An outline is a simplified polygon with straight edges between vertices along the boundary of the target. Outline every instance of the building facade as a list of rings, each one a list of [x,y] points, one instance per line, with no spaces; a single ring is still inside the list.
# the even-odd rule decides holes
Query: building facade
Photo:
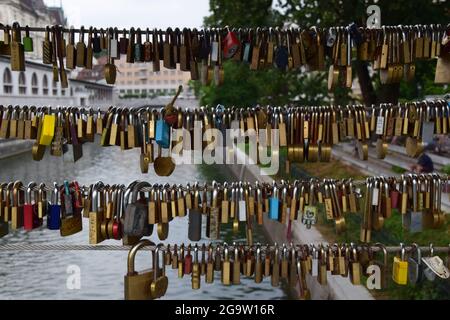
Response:
[[[179,85],[183,85],[183,90],[181,97],[187,98],[193,96],[193,91],[188,87],[188,82],[190,79],[190,72],[184,72],[178,69],[167,69],[163,67],[161,62],[161,67],[159,72],[153,72],[153,63],[126,63],[126,56],[122,56],[121,59],[115,62],[118,69],[116,85],[120,97],[135,95],[133,96],[166,96],[174,94]]]
[[[43,0],[0,0],[0,22],[7,24],[17,22],[22,26],[34,26],[61,25],[67,28],[67,20],[65,17],[62,7],[49,7],[44,4]],[[34,46],[34,51],[30,53],[25,53],[27,59],[36,60],[42,60],[42,46],[41,44],[44,39],[45,34],[40,32],[38,33],[30,32],[31,37],[33,38]],[[3,30],[1,33],[0,39],[3,39]]]
[[[74,79],[69,78],[69,84],[68,88],[61,88],[60,82],[53,82],[53,73],[52,66],[32,61],[26,61],[26,72],[13,72],[10,68],[10,62],[8,57],[0,56],[0,90],[1,104],[6,105],[32,105],[39,106],[44,105],[91,106],[110,106],[114,101],[114,86],[93,82]]]

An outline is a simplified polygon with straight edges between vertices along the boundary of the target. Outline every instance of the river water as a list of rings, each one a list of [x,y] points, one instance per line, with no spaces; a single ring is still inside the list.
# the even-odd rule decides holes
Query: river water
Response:
[[[0,299],[123,299],[123,282],[126,271],[127,251],[0,251]],[[48,151],[43,160],[39,162],[32,161],[31,152],[0,160],[0,181],[22,180],[25,184],[31,181],[43,182],[50,186],[54,180],[60,183],[64,180],[76,180],[81,184],[89,184],[99,180],[109,184],[125,184],[138,179],[162,183],[179,183],[183,184],[215,179],[219,181],[230,178],[222,169],[209,168],[207,179],[198,166],[185,165],[178,167],[170,177],[165,178],[157,177],[151,167],[147,175],[141,175],[139,167],[139,149],[122,152],[116,147],[102,148],[97,143],[84,145],[84,156],[76,163],[65,163],[61,158],[49,156]],[[216,272],[214,284],[205,284],[203,276],[200,290],[191,290],[191,278],[188,274],[180,280],[177,276],[177,271],[168,266],[166,273],[169,279],[169,285],[166,295],[161,299],[192,299],[196,300],[215,299],[286,299],[287,295],[282,287],[272,287],[268,278],[256,285],[253,280],[241,276],[241,286],[223,286],[220,281],[220,272]],[[10,234],[0,239],[0,244],[8,243],[39,244],[88,244],[88,219],[83,219],[83,231],[68,237],[60,237],[59,231],[49,230],[45,227],[28,232],[22,230]],[[170,224],[170,233],[165,243],[189,243],[187,236],[187,217],[174,219]],[[71,264],[79,267],[81,284],[80,289],[71,289],[67,284],[70,274]],[[147,269],[151,264],[150,253],[146,251],[136,255],[136,270]],[[242,235],[234,236],[230,228],[222,231],[221,238],[227,241],[244,241]],[[262,230],[254,230],[254,242],[266,243]],[[113,240],[108,240],[101,243],[114,245],[120,242]],[[149,239],[158,244],[156,232]],[[210,242],[206,237],[200,242]]]

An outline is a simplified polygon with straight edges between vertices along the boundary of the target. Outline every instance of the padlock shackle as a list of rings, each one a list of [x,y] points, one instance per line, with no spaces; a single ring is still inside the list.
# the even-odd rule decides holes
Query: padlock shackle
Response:
[[[131,248],[128,255],[127,264],[127,269],[128,275],[134,275],[136,274],[135,267],[135,258],[137,251],[146,246],[154,246],[155,244],[149,240],[147,239],[143,239],[145,240],[141,240]]]
[[[27,187],[27,190],[25,194],[25,203],[27,204],[31,204],[32,202],[32,195],[33,188],[37,186],[36,182],[30,182]],[[36,202],[36,199],[35,200]]]

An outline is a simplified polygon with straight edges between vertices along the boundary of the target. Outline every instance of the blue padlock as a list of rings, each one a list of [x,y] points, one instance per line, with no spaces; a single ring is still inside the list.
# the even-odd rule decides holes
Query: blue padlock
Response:
[[[156,125],[155,140],[158,145],[163,148],[169,148],[170,144],[170,128],[168,124],[162,118],[158,120],[157,119]]]
[[[273,193],[269,200],[269,218],[273,220],[278,220],[279,218],[279,211],[280,203],[278,195],[278,189],[276,185],[274,183]]]
[[[249,63],[251,62],[252,52],[252,46],[250,42],[248,42],[244,44],[244,48],[242,61],[247,62],[245,63]]]
[[[47,224],[47,228],[51,230],[59,230],[61,225],[61,215],[60,194],[59,189],[57,184],[55,182],[52,197],[52,201],[50,205],[48,207]]]

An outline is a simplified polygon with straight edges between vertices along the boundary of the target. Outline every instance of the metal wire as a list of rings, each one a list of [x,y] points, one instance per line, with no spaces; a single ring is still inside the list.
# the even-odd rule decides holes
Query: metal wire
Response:
[[[183,186],[180,184],[154,184],[150,187],[143,187],[139,189],[139,192],[149,192],[153,190],[173,190],[187,192],[197,191],[201,192],[206,191],[222,190],[226,187],[224,184],[215,182],[215,188],[212,183],[204,183],[200,185],[196,182]],[[292,188],[298,185],[312,182],[321,189],[326,183],[342,184],[351,181],[355,187],[361,187],[366,185],[367,180],[335,179],[316,179],[299,179],[292,182],[281,180],[275,183],[277,187],[283,187]],[[227,183],[227,188],[246,187],[250,187],[254,190],[261,188],[272,189],[274,185],[273,184],[257,182],[253,183],[246,181],[236,181],[238,182]],[[434,177],[441,180],[444,184],[450,182],[448,175],[436,173],[432,173],[430,174],[426,174],[425,177]],[[391,176],[372,176],[367,179],[389,179],[396,179],[401,185],[402,177],[404,175],[395,175]],[[79,185],[80,191],[84,194],[88,193],[91,187],[99,183],[99,181],[90,185]],[[50,192],[54,190],[54,186],[46,186],[41,189],[47,192]],[[38,183],[35,187],[31,188],[31,191],[40,191],[39,185]],[[26,191],[28,190],[26,185],[22,185],[19,190]],[[97,189],[102,192],[105,187],[101,187]],[[121,185],[123,190],[127,187],[125,185]],[[414,175],[415,178],[420,176]],[[60,189],[61,185],[57,184]]]
[[[0,244],[0,251],[129,251],[133,246],[111,245],[90,245],[54,244],[50,245],[30,244]],[[271,252],[277,248],[279,248],[280,254],[284,244],[278,245],[260,245],[261,252],[267,252],[268,248]],[[353,246],[359,251],[369,248],[374,252],[382,251],[381,247],[368,245],[357,245]],[[446,247],[441,246],[437,247],[431,246],[434,253],[446,253],[450,254],[450,244]],[[400,252],[401,248],[400,246],[385,246],[387,253],[396,253]],[[215,244],[211,244],[214,252],[218,251],[223,252],[224,248],[225,248],[224,243],[219,243]],[[257,245],[250,246],[242,244],[237,244],[237,248],[251,249],[255,250]],[[307,245],[301,244],[297,244],[293,246],[297,249],[306,248],[312,248],[312,244]],[[317,250],[321,245],[326,249],[330,246],[333,250],[333,244],[324,244],[314,244]],[[420,246],[421,253],[430,252],[430,246]],[[157,246],[153,245],[143,247],[143,250],[155,250]],[[236,247],[233,245],[226,245],[230,253]],[[159,246],[160,250],[167,250],[168,246],[160,244]],[[409,251],[413,248],[410,244],[404,247]],[[287,251],[291,250],[291,244],[286,244]],[[174,251],[174,244],[170,244],[170,250]],[[184,247],[186,252],[189,246],[187,243]],[[191,252],[193,251],[195,246],[191,244]],[[207,252],[209,244],[205,244],[206,250]],[[181,248],[180,244],[177,244],[178,250]],[[201,243],[198,247],[199,251],[201,251]],[[350,244],[343,244],[346,245],[350,248]]]
[[[64,28],[59,25],[54,25],[56,26],[38,27],[20,26],[19,31],[42,32],[51,31],[51,27],[58,27],[61,31],[66,33],[71,32],[81,34],[79,33],[88,34],[90,31],[90,27],[85,28],[82,26],[78,28]],[[161,29],[149,28],[136,28],[132,27],[134,34],[147,35],[145,34],[153,35],[155,30],[158,35],[160,34],[165,35],[167,32]],[[112,29],[119,34],[130,33],[130,29],[125,28],[121,29],[109,27],[107,28],[92,28],[91,32],[95,32],[99,33],[103,32],[108,33]],[[217,31],[222,33],[235,28],[229,27],[231,28],[218,28],[198,29],[199,35],[206,32]],[[420,27],[429,29],[434,28],[439,31],[444,31],[446,26],[438,25],[428,24],[426,25],[417,25]],[[400,26],[383,26],[380,28],[369,28],[365,26],[362,27],[362,31],[371,30],[381,31],[384,28],[395,27],[393,28],[402,27],[412,27],[410,26]],[[0,29],[6,30],[7,28],[12,29],[12,25],[8,25],[0,24]],[[347,27],[333,27],[329,28],[323,28],[324,32],[330,29],[345,28]],[[243,30],[250,30],[254,32],[257,29],[251,28],[247,28]],[[289,28],[287,29],[278,29],[283,32],[287,30],[292,30]],[[170,28],[174,34],[175,28]],[[179,30],[183,30],[181,27]],[[268,29],[266,28],[260,28],[263,29]]]
[[[334,111],[344,111],[358,109],[362,108],[370,113],[370,111],[381,109],[392,111],[394,109],[407,107],[411,105],[415,105],[420,108],[424,104],[427,106],[434,106],[438,103],[442,103],[446,106],[447,100],[443,99],[435,99],[431,100],[413,101],[394,104],[381,103],[377,105],[367,106],[357,104],[348,106],[333,105],[325,106],[295,106],[291,105],[281,106],[258,106],[258,108],[265,110],[277,110],[277,112],[300,112],[313,110]],[[98,114],[104,115],[110,111],[98,109],[94,111],[95,107],[71,106],[62,106],[54,107],[50,106],[40,107],[40,110],[46,110],[45,112],[49,114],[56,114],[59,112],[63,112],[70,111],[77,114],[87,115]],[[184,116],[186,112],[195,112],[199,111],[206,112],[214,112],[216,111],[214,107],[204,106],[182,110],[180,107],[179,110]],[[231,115],[234,120],[235,116],[243,112],[243,108],[237,107],[228,107],[220,112],[225,112]],[[129,107],[115,106],[112,106],[108,109],[118,111],[129,108]],[[25,107],[25,106],[15,105],[14,110],[21,112]],[[131,110],[146,110],[148,107],[141,107],[137,108],[131,107]],[[35,106],[26,106],[29,110],[31,108],[35,108]],[[144,115],[137,113],[138,118]],[[162,107],[158,109],[157,112],[161,112]],[[148,106],[149,110],[154,108]],[[0,106],[1,108],[6,109],[4,106]],[[161,116],[158,113],[156,117]]]

